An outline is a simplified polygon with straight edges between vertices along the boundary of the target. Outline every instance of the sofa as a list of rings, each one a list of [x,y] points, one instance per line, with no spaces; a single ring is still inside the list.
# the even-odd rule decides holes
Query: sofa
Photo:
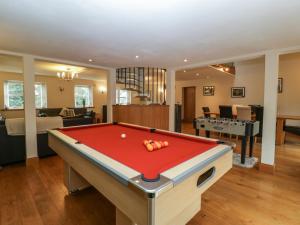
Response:
[[[77,126],[84,125],[93,124],[95,120],[95,114],[93,111],[89,112],[88,113],[87,108],[68,108],[74,110],[75,116],[73,117],[63,117],[63,125],[64,127]],[[49,156],[57,154],[48,146],[48,135],[46,134],[38,134],[37,141],[38,155],[40,158]],[[40,109],[37,113],[37,115],[42,116],[50,117],[59,116],[60,112],[61,112],[62,108],[47,108],[43,109]]]
[[[287,124],[284,128],[284,131],[295,134],[295,135],[299,135],[300,137],[300,127],[296,126],[287,126]]]
[[[3,166],[14,163],[22,162],[26,160],[26,152],[25,137],[24,135],[20,136],[11,136],[7,134],[6,126],[4,125],[0,125],[0,147],[1,145],[0,152],[0,166]],[[43,157],[51,156],[56,154],[48,145],[48,135],[46,134],[37,134],[37,143],[38,157],[42,158]]]
[[[95,119],[95,113],[92,111],[87,111],[87,108],[70,108],[68,109],[73,109],[75,113],[75,116],[73,117],[63,117],[63,121],[64,127],[73,126],[85,125],[94,123]],[[39,116],[48,117],[61,116],[59,115],[62,109],[63,108],[46,108],[44,109],[40,109],[37,111],[37,115]]]
[[[63,117],[64,125],[65,126],[73,126],[82,125],[91,124],[94,122],[95,114],[93,111],[88,111],[87,108],[68,108],[74,110],[75,116],[73,117]],[[62,108],[47,108],[43,109],[39,109],[37,112],[38,117],[39,116],[48,117],[60,116],[60,111],[61,113]]]
[[[0,126],[0,166],[7,165],[13,163],[21,162],[26,160],[26,152],[25,137],[24,135],[16,136],[11,136],[7,134],[7,130],[4,121]],[[84,125],[95,123],[94,122],[95,113],[91,112],[87,112],[87,108],[82,108],[78,109],[74,109],[76,116],[74,117],[63,117],[63,125],[64,127]],[[38,157],[42,158],[43,157],[51,156],[56,154],[48,145],[48,133],[42,134],[37,134],[37,145]],[[37,115],[42,116],[48,116],[52,117],[54,116],[58,116],[62,108],[52,108],[50,109],[40,109]]]
[[[25,161],[26,157],[25,136],[9,136],[7,133],[6,126],[4,125],[0,125],[0,147],[1,145],[0,152],[0,166],[1,166],[13,163]]]

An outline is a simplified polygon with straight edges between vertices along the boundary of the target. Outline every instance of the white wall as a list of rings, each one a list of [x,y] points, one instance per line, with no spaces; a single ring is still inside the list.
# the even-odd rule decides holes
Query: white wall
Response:
[[[234,87],[245,87],[245,98],[230,98],[231,104],[240,104],[244,105],[255,104],[263,105],[264,101],[264,78],[265,68],[264,57],[259,59],[251,60],[240,62],[235,62],[236,69],[236,73],[235,78],[233,84]]]
[[[279,77],[283,77],[283,92],[278,95],[278,111],[280,114],[293,115],[300,115],[300,53],[293,54],[285,55],[280,56]],[[300,126],[300,121],[288,121],[287,124]]]
[[[209,106],[211,111],[219,112],[219,105],[226,104],[230,104],[230,98],[228,92],[228,88],[232,86],[233,80],[232,76],[227,75],[225,76],[211,77],[208,79],[205,78],[186,81],[176,81],[176,103],[182,104],[182,88],[187,87],[196,86],[196,111],[195,113],[197,117],[202,115],[202,106]],[[203,96],[203,86],[215,86],[215,96]]]

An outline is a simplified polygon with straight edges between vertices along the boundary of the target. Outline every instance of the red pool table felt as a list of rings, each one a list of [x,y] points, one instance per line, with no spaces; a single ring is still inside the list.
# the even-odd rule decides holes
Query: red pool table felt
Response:
[[[152,132],[148,129],[138,128],[130,126],[117,124],[107,124],[103,125],[89,126],[66,129],[59,129],[62,133],[99,152],[143,174],[146,179],[154,179],[161,173],[173,167],[217,146],[216,141],[203,140],[196,138],[183,136],[179,134],[167,133],[159,131]],[[145,140],[168,141],[169,146],[161,149],[150,152],[146,149],[142,142]],[[121,135],[122,133],[126,134],[126,138],[122,140]]]

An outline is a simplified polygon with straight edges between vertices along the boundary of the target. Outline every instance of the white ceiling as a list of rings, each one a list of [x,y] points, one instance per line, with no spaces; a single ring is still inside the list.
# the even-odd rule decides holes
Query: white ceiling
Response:
[[[48,57],[65,59],[87,63],[89,58],[94,59],[94,64],[116,67],[130,65],[161,66],[166,68],[245,54],[271,49],[300,45],[300,0],[254,0],[248,1],[234,0],[104,0],[3,0],[0,3],[0,49],[28,53]],[[182,62],[184,58],[190,59],[187,63]],[[137,54],[141,57],[138,60],[134,58]]]
[[[98,80],[106,81],[107,79],[107,71],[103,70],[84,67],[55,63],[43,61],[36,61],[35,64],[36,75],[38,75],[57,76],[57,72],[69,71],[68,70],[68,69],[73,72],[77,72],[78,74],[78,78],[81,79],[94,80]]]
[[[176,72],[176,80],[179,81],[192,80],[205,79],[209,79],[219,77],[228,77],[232,79],[234,79],[234,75],[222,72],[216,69],[209,66],[205,67],[204,67],[186,70],[181,70]]]
[[[43,61],[35,61],[35,74],[37,75],[48,76],[52,76],[56,77],[57,76],[57,72],[61,72],[65,71],[65,72],[69,69],[73,72],[77,72],[78,74],[79,79],[97,80],[101,80],[103,81],[107,80],[107,73],[105,70],[89,68],[63,64]],[[0,72],[7,72],[18,73],[22,74],[23,72],[23,67],[22,58],[18,57],[11,56],[5,55],[0,55]]]

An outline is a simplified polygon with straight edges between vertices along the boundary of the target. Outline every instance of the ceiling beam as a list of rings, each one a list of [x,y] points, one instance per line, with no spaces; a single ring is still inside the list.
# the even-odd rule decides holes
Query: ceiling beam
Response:
[[[28,54],[16,52],[9,51],[3,50],[0,49],[0,54],[15,56],[20,57],[31,56],[36,60],[41,60],[51,62],[66,64],[71,65],[77,66],[81,66],[91,68],[99,69],[108,71],[116,68],[107,67],[99,65],[95,65],[91,64],[78,62],[74,61],[67,60],[56,58],[46,57],[35,55]]]
[[[172,70],[179,71],[177,70],[191,69],[217,64],[232,62],[237,62],[242,61],[249,60],[265,56],[266,53],[270,51],[271,50],[264,50],[266,51],[262,51],[254,53],[226,58],[217,59],[208,61],[205,61],[197,63],[175,67],[172,68]],[[37,60],[42,60],[52,62],[67,64],[78,66],[82,66],[92,68],[106,70],[108,71],[112,69],[117,69],[115,68],[102,66],[100,65],[95,65],[67,60],[56,58],[46,57],[35,55],[31,55],[32,56]],[[272,51],[275,51],[279,53],[279,55],[285,54],[289,54],[293,53],[300,52],[300,45],[296,45],[298,46],[293,46],[285,48],[276,49],[272,49]],[[31,54],[28,54],[9,51],[3,50],[0,49],[0,54],[4,54],[9,55],[22,57],[30,55]]]
[[[216,64],[220,64],[224,63],[241,61],[248,60],[260,57],[263,57],[265,54],[265,52],[259,52],[257,53],[249,54],[245,55],[232,57],[228,58],[224,58],[213,60],[196,63],[174,68],[176,71],[180,70],[193,69],[201,67],[204,67]]]
[[[177,67],[172,68],[176,71],[180,70],[193,69],[201,67],[210,66],[210,65],[226,63],[233,62],[237,62],[242,61],[249,60],[261,57],[264,57],[266,53],[270,51],[271,50],[264,50],[266,51],[262,51],[254,53],[244,55],[236,56],[228,58],[224,58],[213,60],[196,63]],[[300,52],[300,45],[296,45],[298,46],[286,47],[288,48],[272,49],[272,51],[277,51],[279,55],[285,54],[289,54],[293,53]]]

